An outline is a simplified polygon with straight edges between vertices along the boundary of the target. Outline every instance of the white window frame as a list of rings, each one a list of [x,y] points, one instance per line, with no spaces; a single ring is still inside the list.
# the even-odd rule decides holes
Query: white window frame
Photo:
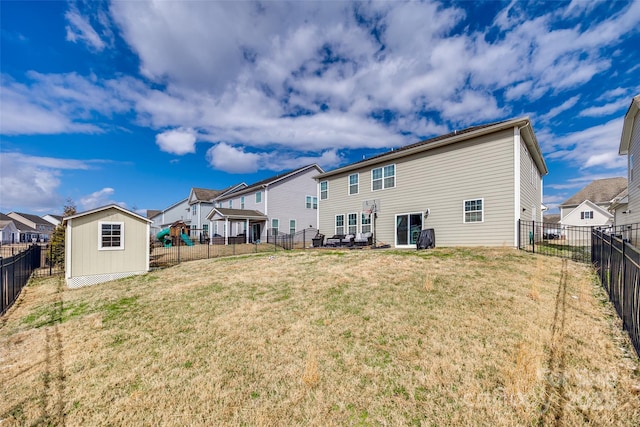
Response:
[[[397,176],[397,169],[396,164],[390,164],[379,167],[371,169],[371,191],[379,191],[390,188],[395,188],[396,184]],[[393,175],[386,175],[386,169],[393,166]],[[386,186],[386,180],[393,177],[393,186]],[[381,177],[374,179],[374,175],[377,170],[381,170]],[[377,180],[381,182],[381,187],[376,189],[374,188],[374,184]]]
[[[240,207],[241,209],[245,209],[245,196],[241,196],[240,201]]]
[[[358,214],[357,212],[355,213],[348,213],[347,216],[347,225],[346,223],[347,233],[345,234],[353,234],[353,235],[357,234],[358,230]],[[352,224],[351,221],[352,218],[355,218],[355,224]]]
[[[355,195],[359,193],[359,173],[356,173],[348,175],[348,195]],[[355,183],[352,183],[352,177],[355,177]],[[354,190],[353,192],[354,188],[355,186],[355,192]]]
[[[307,195],[305,197],[305,208],[308,209],[313,209],[313,196]]]
[[[325,200],[328,199],[328,181],[325,180],[320,182],[320,198],[321,200]],[[323,190],[323,186],[325,187]]]
[[[400,248],[415,248],[419,234],[416,239],[416,243],[398,244],[398,233],[397,229],[398,221],[398,217],[403,216],[407,216],[408,224],[407,222],[408,230],[408,240],[410,243],[411,237],[411,226],[410,219],[411,215],[420,217],[420,232],[424,226],[424,212],[407,212],[405,213],[399,213],[394,216],[394,225],[393,229],[394,237],[394,241],[395,247]]]
[[[231,199],[229,200],[228,201],[228,208],[231,209],[233,208],[233,200]]]
[[[272,218],[271,221],[271,235],[273,236],[277,236],[279,232],[279,219],[277,218]],[[276,225],[274,228],[274,224]]]
[[[296,234],[297,224],[295,219],[290,219],[289,224],[289,234]]]
[[[463,223],[470,223],[468,224],[477,223],[483,223],[485,218],[485,214],[484,209],[485,207],[484,198],[475,198],[473,199],[469,199],[463,200],[462,204],[463,218]],[[466,202],[476,202],[480,200],[482,206],[480,210],[466,211]],[[481,220],[479,221],[473,220],[475,221],[467,221],[467,213],[475,213],[480,211],[481,215]]]
[[[257,204],[262,203],[262,191],[259,191],[255,193],[255,203]]]
[[[581,211],[581,220],[589,219],[593,219],[594,211],[592,210],[588,210],[590,211]]]
[[[370,233],[371,231],[371,214],[361,213],[361,223],[360,225],[361,233]],[[368,228],[365,232],[365,227],[369,227]]]
[[[346,225],[345,222],[345,215],[343,214],[337,214],[336,213],[334,222],[335,232],[336,235],[346,235],[345,230]],[[338,218],[341,217],[342,219],[342,225],[340,226],[338,224]],[[338,231],[339,227],[341,227],[343,231],[339,232]]]
[[[98,250],[104,251],[123,250],[125,249],[124,234],[124,222],[120,221],[98,221]],[[120,246],[103,246],[102,243],[103,233],[102,226],[105,225],[120,225]]]

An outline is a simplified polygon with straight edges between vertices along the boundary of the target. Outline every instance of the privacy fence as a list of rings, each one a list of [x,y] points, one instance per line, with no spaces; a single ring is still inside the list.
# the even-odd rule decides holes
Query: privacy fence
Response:
[[[33,245],[21,252],[9,257],[0,257],[0,315],[4,314],[13,304],[20,294],[23,288],[27,283],[33,271],[41,266],[41,247],[37,245]]]
[[[636,247],[640,242],[640,224],[635,224],[606,227],[585,227],[563,226],[556,223],[541,223],[530,221],[518,221],[518,245],[519,249],[535,253],[561,257],[592,264],[595,268],[600,281],[623,323],[623,328],[627,331],[638,356],[640,356],[640,250]]]

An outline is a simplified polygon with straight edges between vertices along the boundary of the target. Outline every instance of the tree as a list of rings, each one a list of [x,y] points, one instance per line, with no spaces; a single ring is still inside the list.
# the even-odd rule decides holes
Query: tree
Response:
[[[55,229],[51,237],[50,245],[49,262],[54,266],[64,266],[65,250],[65,244],[66,228],[61,222]],[[76,205],[71,198],[68,197],[63,208],[63,217],[67,217],[77,213]]]

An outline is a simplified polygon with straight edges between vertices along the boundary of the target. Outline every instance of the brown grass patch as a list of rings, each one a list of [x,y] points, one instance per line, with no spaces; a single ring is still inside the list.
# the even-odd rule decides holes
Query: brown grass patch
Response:
[[[389,425],[543,425],[556,422],[567,425],[640,425],[639,365],[610,306],[588,266],[504,249],[458,249],[420,251],[329,251],[283,252],[194,261],[145,275],[76,290],[63,289],[60,278],[33,280],[0,329],[0,425],[7,425]],[[528,295],[534,281],[539,298]]]

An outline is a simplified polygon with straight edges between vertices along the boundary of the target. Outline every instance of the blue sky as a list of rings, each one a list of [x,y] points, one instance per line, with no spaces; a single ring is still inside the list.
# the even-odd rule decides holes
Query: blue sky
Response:
[[[219,189],[241,182],[250,183],[315,161],[327,170],[397,147],[470,126],[529,115],[550,172],[544,180],[544,200],[552,209],[593,179],[626,175],[624,158],[617,155],[623,117],[633,97],[640,92],[640,1],[466,2],[191,2],[183,1],[61,2],[7,1],[0,1],[1,44],[0,49],[0,212],[60,213],[67,197],[83,210],[114,202],[133,210],[162,209],[187,196],[191,187]]]

